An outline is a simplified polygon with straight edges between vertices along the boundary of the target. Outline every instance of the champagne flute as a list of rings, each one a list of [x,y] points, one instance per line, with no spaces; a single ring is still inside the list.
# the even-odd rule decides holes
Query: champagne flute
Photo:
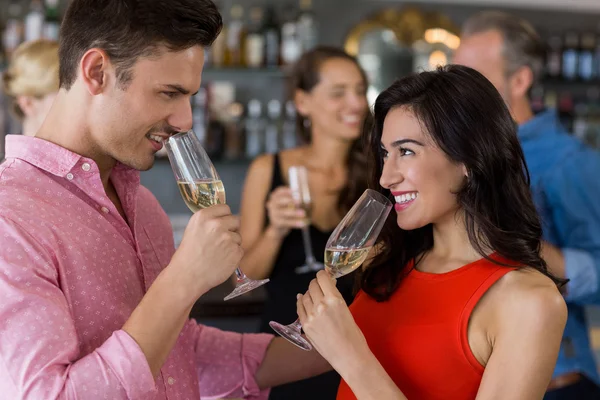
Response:
[[[390,212],[392,205],[389,199],[374,190],[367,189],[338,225],[330,236],[326,245],[325,254],[325,269],[333,278],[339,278],[352,272],[364,262],[375,242]],[[285,326],[272,320],[269,324],[274,331],[292,343],[304,350],[310,351],[313,346],[301,335],[301,324],[298,319],[293,323]]]
[[[312,202],[308,182],[308,174],[307,169],[303,166],[291,166],[288,170],[288,176],[289,184],[296,206],[304,210],[306,214],[305,224],[301,229],[303,240],[303,244],[305,251],[305,260],[304,265],[296,268],[295,271],[298,274],[321,270],[324,266],[315,259],[312,249],[312,244],[310,234],[310,223]]]
[[[191,130],[170,137],[165,146],[180,192],[185,203],[192,212],[218,204],[225,204],[226,198],[224,186],[215,168],[195,133]],[[238,266],[235,271],[236,279],[237,277],[235,289],[223,299],[229,300],[252,290],[267,283],[270,279],[256,280],[249,279]]]

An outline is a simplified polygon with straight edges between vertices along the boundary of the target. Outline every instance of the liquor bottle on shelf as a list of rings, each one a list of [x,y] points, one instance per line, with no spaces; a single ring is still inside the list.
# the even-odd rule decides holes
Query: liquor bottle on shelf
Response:
[[[594,63],[594,55],[596,44],[596,38],[594,34],[589,32],[582,34],[581,39],[581,43],[579,55],[578,60],[578,78],[584,81],[589,81],[595,78]]]
[[[560,94],[558,105],[558,114],[559,120],[563,125],[568,132],[573,132],[574,112],[574,102],[572,94],[568,92],[565,92]]]
[[[552,90],[546,90],[544,94],[544,107],[550,109],[556,109],[558,104],[557,94],[556,91]]]
[[[224,155],[226,160],[236,160],[241,159],[244,152],[245,143],[242,122],[242,118],[244,110],[243,105],[238,102],[234,102],[227,107],[225,126],[225,150]]]
[[[228,25],[224,24],[219,34],[210,47],[205,49],[205,68],[218,68],[223,66],[225,57],[225,52],[227,37]],[[222,10],[221,6],[222,2],[218,1],[214,1],[221,12]]]
[[[298,32],[298,25],[296,20],[287,20],[282,26],[281,53],[282,64],[287,65],[294,64],[300,57],[302,53],[302,44]]]
[[[541,112],[545,109],[544,98],[544,90],[541,85],[537,85],[532,88],[530,93],[532,111],[536,114]]]
[[[206,62],[206,66],[210,68],[214,67],[218,68],[224,66],[225,62],[225,58],[227,37],[228,33],[227,32],[228,28],[227,25],[224,25],[222,30],[215,40],[212,45],[208,50],[207,58]]]
[[[274,154],[281,150],[281,146],[280,142],[282,129],[281,110],[281,101],[274,99],[268,102],[267,110],[268,114],[268,120],[265,132],[265,152],[268,153]]]
[[[298,34],[301,45],[301,52],[305,52],[310,50],[317,46],[318,42],[318,28],[315,15],[312,8],[313,4],[312,0],[300,0],[300,12],[297,23],[298,27]]]
[[[587,123],[587,128],[584,135],[585,143],[596,149],[600,150],[600,88],[596,87],[590,87],[587,91],[586,106],[587,104],[587,113],[586,117]]]
[[[25,41],[29,41],[36,40],[41,38],[43,34],[44,22],[44,12],[42,4],[39,0],[32,0],[29,7],[29,11],[25,18]]]
[[[600,80],[600,35],[599,33],[596,37],[596,42],[594,54],[594,65],[593,69],[594,73],[594,79],[599,80]]]
[[[262,9],[258,7],[255,7],[250,10],[250,24],[247,36],[246,35],[245,54],[245,65],[250,68],[259,68],[264,65],[265,53],[265,36],[262,31],[261,26],[262,25],[263,13]]]
[[[281,59],[280,55],[282,46],[280,33],[281,29],[277,21],[274,8],[272,7],[267,7],[265,18],[262,30],[265,39],[264,62],[265,66],[270,67],[278,67],[281,63]]]
[[[12,0],[7,9],[8,13],[8,17],[3,34],[3,43],[5,62],[10,59],[14,51],[23,40],[24,32],[23,15],[23,9],[19,0]]]
[[[283,122],[282,135],[282,145],[284,149],[288,149],[296,147],[298,145],[297,141],[296,120],[296,109],[293,101],[289,100],[285,104],[285,117]]]
[[[192,98],[192,107],[193,129],[201,143],[204,147],[206,144],[207,125],[208,101],[208,95],[206,87],[201,87],[196,95]]]
[[[224,65],[228,67],[244,67],[244,62],[246,30],[244,22],[243,23],[244,9],[239,5],[234,5],[231,9],[231,20],[228,25],[227,32],[225,51]]]
[[[565,44],[562,55],[562,78],[566,80],[572,81],[577,78],[578,66],[578,54],[579,38],[577,33],[573,32],[568,32],[565,37]]]
[[[265,121],[262,117],[262,106],[259,100],[253,99],[248,102],[247,111],[247,117],[244,123],[246,144],[246,158],[253,159],[264,152],[265,129],[266,125]]]
[[[231,82],[221,81],[216,82],[211,82],[208,89],[208,121],[206,133],[206,148],[207,153],[211,159],[218,160],[222,159],[225,152],[226,130],[226,124],[228,117],[227,113],[231,104],[235,101],[235,87]]]
[[[553,35],[548,41],[548,49],[546,61],[546,75],[550,78],[556,79],[560,78],[561,73],[562,55],[562,38],[558,35]]]
[[[58,9],[58,0],[45,0],[45,19],[43,29],[43,37],[52,40],[58,40],[59,36],[60,25],[60,21]]]
[[[209,157],[214,160],[221,160],[225,150],[225,139],[226,133],[224,124],[213,112],[209,112],[209,118],[206,131],[205,149]]]
[[[573,135],[585,141],[589,123],[588,122],[588,106],[584,103],[579,103],[574,108],[573,133]]]

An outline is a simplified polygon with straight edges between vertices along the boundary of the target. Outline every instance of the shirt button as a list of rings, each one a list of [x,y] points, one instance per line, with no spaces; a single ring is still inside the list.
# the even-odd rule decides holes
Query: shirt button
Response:
[[[102,207],[101,210],[103,213],[107,214],[109,213],[109,209],[106,207]]]
[[[72,173],[68,173],[66,176],[67,180],[71,181],[72,180],[74,179],[74,175]]]
[[[90,171],[91,167],[92,166],[88,163],[84,163],[83,165],[82,163],[82,169],[87,172]]]
[[[173,377],[169,377],[168,379],[168,383],[169,385],[173,385],[175,383],[175,379]]]

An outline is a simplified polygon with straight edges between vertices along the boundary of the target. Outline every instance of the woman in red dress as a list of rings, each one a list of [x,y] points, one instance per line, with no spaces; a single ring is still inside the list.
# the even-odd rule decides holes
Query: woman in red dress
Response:
[[[364,269],[360,283],[361,289],[349,309],[326,272],[320,272],[305,295],[298,295],[298,311],[305,333],[318,351],[343,378],[337,399],[382,400],[541,399],[551,378],[568,311],[556,284],[563,283],[552,277],[539,253],[542,227],[530,194],[528,172],[510,113],[497,91],[481,74],[467,67],[449,66],[400,79],[379,96],[374,107],[375,125],[368,138],[373,168],[373,186],[396,204],[380,236],[377,251]]]

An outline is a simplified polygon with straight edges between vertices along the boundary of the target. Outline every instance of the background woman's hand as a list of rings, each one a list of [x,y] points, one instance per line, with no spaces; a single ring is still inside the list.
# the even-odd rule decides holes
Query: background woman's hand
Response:
[[[270,193],[269,197],[266,204],[267,211],[271,228],[279,235],[283,237],[288,234],[291,229],[300,228],[306,225],[306,212],[298,207],[292,195],[291,189],[286,186],[280,186]]]

